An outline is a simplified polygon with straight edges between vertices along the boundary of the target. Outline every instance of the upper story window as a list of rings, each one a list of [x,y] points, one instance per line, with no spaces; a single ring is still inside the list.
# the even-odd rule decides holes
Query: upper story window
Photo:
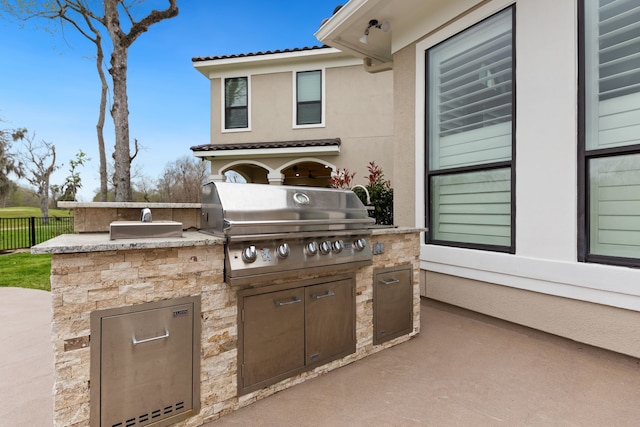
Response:
[[[473,26],[426,51],[427,79],[425,86],[427,90],[427,212],[430,232],[427,243],[509,252],[515,252],[514,222],[515,196],[513,156],[515,148],[514,139],[514,41],[513,28],[514,6]]]
[[[624,265],[640,266],[640,0],[583,0],[581,4],[580,95],[580,203],[583,207],[580,211],[579,253],[580,260]]]
[[[309,125],[322,123],[322,73],[319,69],[314,71],[296,72],[296,125]]]
[[[239,129],[248,128],[248,81],[247,77],[240,77],[236,78],[226,78],[224,81],[225,110],[224,115],[225,129]]]

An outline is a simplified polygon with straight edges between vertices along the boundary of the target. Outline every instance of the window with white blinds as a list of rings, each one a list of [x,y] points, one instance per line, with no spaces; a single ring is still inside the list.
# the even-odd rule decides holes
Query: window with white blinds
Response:
[[[640,259],[640,0],[584,0],[584,88],[585,94],[584,117],[584,155],[587,195],[584,201],[587,207],[587,222],[586,226],[588,247],[587,260],[627,264],[635,262],[622,259]]]
[[[322,122],[322,74],[320,70],[296,73],[297,82],[296,125],[318,124]]]
[[[429,242],[476,248],[513,251],[513,194],[512,169],[514,102],[513,14],[515,9],[512,6],[426,51],[427,64],[428,154],[428,196]]]
[[[590,253],[596,255],[603,255],[628,258],[640,258],[640,154],[627,155],[592,159],[589,164],[590,208],[591,217],[590,232]]]
[[[587,135],[587,149],[599,149],[640,143],[640,0],[586,0],[585,11],[586,47],[585,62],[587,113],[588,130]]]
[[[428,55],[429,66],[430,120],[430,167],[435,170],[511,159],[512,100],[513,96],[512,11],[508,9],[429,50]]]
[[[438,240],[509,247],[511,239],[511,174],[509,168],[485,171],[434,176],[432,180],[433,190],[432,228]]]

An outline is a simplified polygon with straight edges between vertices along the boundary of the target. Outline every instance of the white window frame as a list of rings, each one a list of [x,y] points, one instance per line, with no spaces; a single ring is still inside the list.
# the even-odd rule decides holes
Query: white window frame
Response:
[[[251,131],[251,92],[251,75],[232,75],[228,76],[222,76],[220,79],[221,97],[220,95],[221,107],[221,120],[220,125],[221,133],[229,133],[246,132]],[[247,127],[241,128],[236,128],[226,129],[226,79],[241,78],[243,77],[247,79]]]
[[[326,68],[297,69],[292,71],[292,129],[299,129],[318,128],[325,127],[326,99]],[[321,85],[321,119],[320,123],[306,124],[301,125],[297,124],[297,77],[298,73],[308,72],[309,71],[320,71]]]

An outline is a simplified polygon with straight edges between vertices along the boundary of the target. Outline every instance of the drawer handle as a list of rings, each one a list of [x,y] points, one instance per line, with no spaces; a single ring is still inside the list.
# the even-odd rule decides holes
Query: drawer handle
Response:
[[[400,282],[400,280],[395,278],[393,278],[389,280],[385,280],[381,279],[380,282],[381,284],[388,285],[395,284]]]
[[[297,303],[301,303],[301,299],[297,297],[294,297],[292,300],[288,301],[284,301],[276,300],[275,303],[276,306],[280,307]]]
[[[164,335],[159,336],[146,339],[138,340],[135,336],[135,334],[132,338],[132,341],[133,345],[141,344],[157,340],[169,338],[169,332],[166,328],[165,331]]]
[[[335,292],[331,290],[329,290],[324,294],[312,294],[311,297],[313,299],[320,299],[328,297],[335,296]]]

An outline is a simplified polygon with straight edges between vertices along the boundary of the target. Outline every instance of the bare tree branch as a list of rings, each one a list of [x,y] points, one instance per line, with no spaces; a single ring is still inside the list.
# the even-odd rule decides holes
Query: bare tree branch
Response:
[[[20,154],[25,165],[26,170],[25,179],[36,188],[36,192],[40,200],[40,207],[43,219],[48,217],[49,194],[50,178],[52,173],[60,167],[56,165],[56,152],[54,144],[42,140],[39,144],[34,142],[35,134],[30,135],[24,135],[23,141],[26,151],[22,150]]]
[[[169,0],[169,6],[164,10],[152,10],[148,15],[138,22],[134,22],[128,34],[125,35],[125,39],[122,41],[129,47],[140,35],[148,30],[150,26],[163,20],[172,18],[178,15],[177,0]],[[128,14],[129,13],[128,8],[124,7]]]
[[[50,2],[16,1],[0,1],[0,9],[22,19],[28,19],[36,17],[45,18],[69,24],[86,38],[94,43],[97,49],[96,64],[102,85],[100,107],[100,116],[96,127],[101,151],[101,192],[106,199],[107,175],[106,156],[103,149],[104,140],[101,136],[104,125],[108,87],[102,66],[104,55],[101,33],[96,24],[100,24],[108,32],[112,46],[108,71],[111,77],[111,86],[113,93],[111,112],[115,130],[114,169],[113,183],[116,189],[116,201],[130,201],[132,196],[131,183],[131,163],[140,151],[136,140],[131,155],[127,85],[128,63],[128,49],[139,36],[148,30],[151,25],[178,15],[177,0],[167,0],[167,8],[163,10],[153,10],[137,22],[132,11],[136,4],[141,2],[121,0],[104,0],[97,2],[82,0],[54,0]],[[125,14],[131,25],[127,33],[123,29],[120,20],[120,13]]]

